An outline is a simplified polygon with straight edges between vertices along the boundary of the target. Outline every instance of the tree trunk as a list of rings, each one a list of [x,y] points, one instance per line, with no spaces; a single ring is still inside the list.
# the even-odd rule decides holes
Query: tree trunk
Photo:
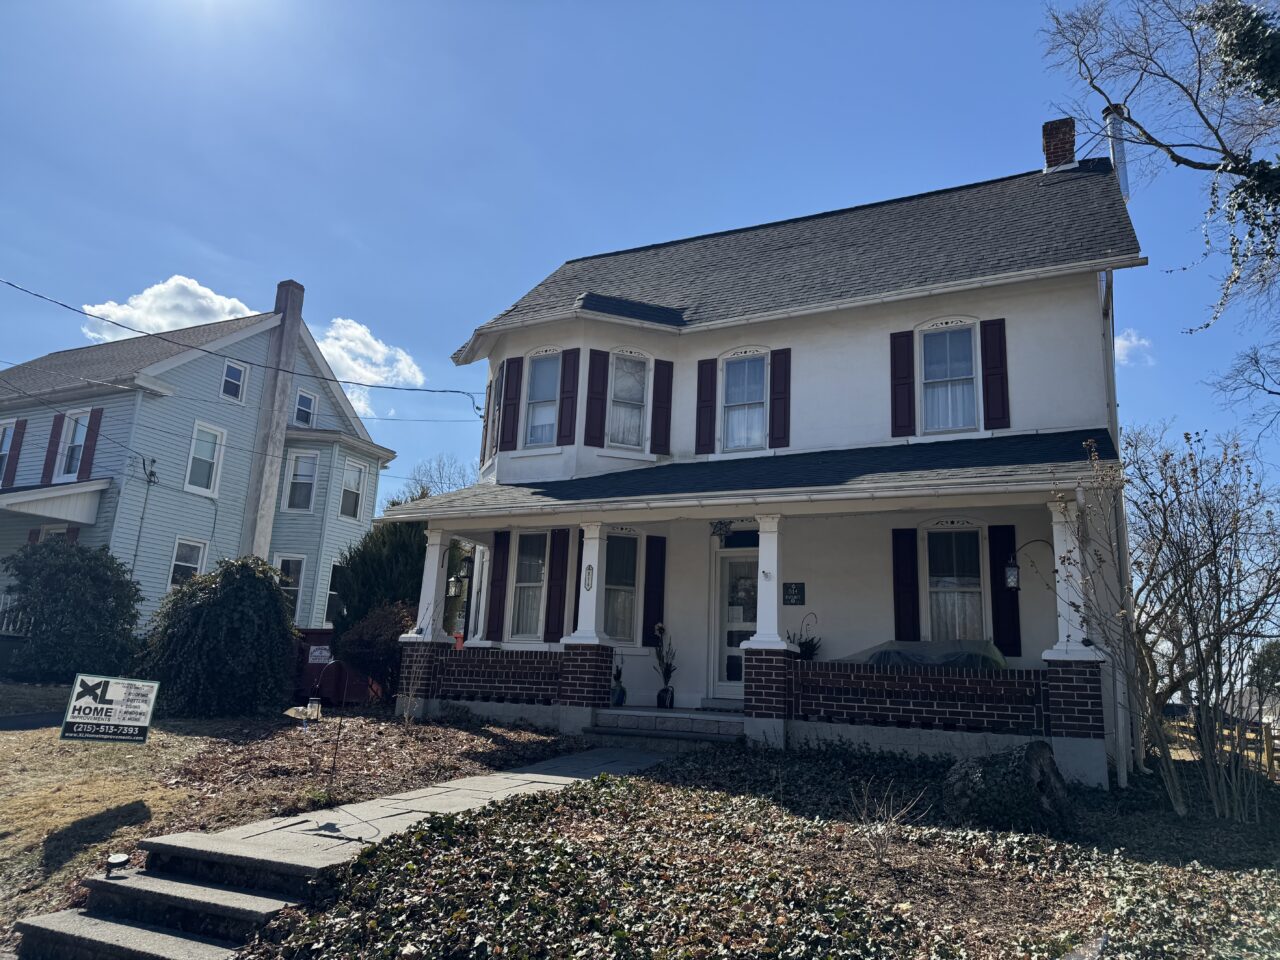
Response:
[[[1045,830],[1069,828],[1074,820],[1066,785],[1056,766],[1050,745],[1043,741],[1033,741],[995,754],[963,759],[954,764],[945,779],[943,787],[943,810],[953,822],[1000,829]]]

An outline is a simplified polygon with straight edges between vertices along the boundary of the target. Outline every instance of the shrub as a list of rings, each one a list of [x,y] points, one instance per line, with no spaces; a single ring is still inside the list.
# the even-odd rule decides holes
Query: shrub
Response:
[[[18,680],[70,683],[76,673],[118,675],[127,671],[138,649],[134,634],[141,594],[128,569],[105,548],[91,549],[61,540],[48,540],[42,543],[26,545],[0,562],[11,581],[6,591],[14,598],[16,616],[30,625],[28,639],[14,652],[9,673]]]
[[[147,641],[144,658],[148,678],[160,681],[159,708],[171,715],[207,717],[245,715],[280,707],[287,701],[292,685],[297,634],[293,626],[289,603],[280,588],[278,571],[257,557],[220,561],[215,572],[192,578],[166,597],[155,617]]]
[[[378,606],[336,639],[334,654],[337,659],[363,672],[380,685],[384,700],[393,700],[398,690],[401,657],[399,637],[413,628],[415,621],[415,611],[406,603],[386,603]]]

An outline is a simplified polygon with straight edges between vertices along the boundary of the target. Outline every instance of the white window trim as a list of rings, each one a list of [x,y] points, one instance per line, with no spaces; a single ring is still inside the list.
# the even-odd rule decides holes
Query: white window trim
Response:
[[[247,365],[228,359],[224,364],[224,368],[219,386],[219,395],[222,400],[240,405],[244,405],[248,382],[249,371]],[[230,397],[224,392],[227,379],[226,372],[228,367],[236,367],[241,373],[240,388],[240,394],[239,398]]]
[[[367,484],[368,467],[364,462],[351,458],[344,458],[344,468],[340,483],[338,502],[338,514],[340,518],[359,521],[365,504],[365,488]],[[343,495],[347,489],[345,485],[345,474],[347,466],[353,466],[360,469],[361,477],[360,487],[357,491],[359,498],[356,515],[352,516],[344,513],[342,509]]]
[[[762,347],[744,347],[731,352],[720,359],[718,374],[718,399],[717,436],[716,449],[723,455],[755,454],[769,450],[769,418],[771,359],[771,351]],[[763,395],[764,419],[763,442],[760,446],[744,447],[729,449],[726,443],[726,425],[728,408],[725,402],[727,383],[727,367],[730,362],[759,356],[764,359],[764,386]]]
[[[305,585],[306,563],[307,559],[305,555],[290,553],[278,553],[274,555],[273,565],[277,570],[281,570],[281,560],[300,560],[299,572],[296,586],[287,589],[296,589],[297,595],[293,617],[296,626],[298,622]]]
[[[301,426],[305,428],[315,428],[318,415],[318,396],[306,390],[300,388],[296,391],[295,398],[295,406],[292,419],[292,423],[297,426]],[[311,401],[311,423],[304,423],[298,418],[299,400],[302,396],[308,397]]]
[[[6,457],[3,463],[0,467],[0,478],[1,480],[7,469],[8,463],[7,457],[12,451],[12,439],[13,433],[17,421],[16,417],[15,418],[0,419],[0,456]],[[3,449],[3,441],[6,436],[9,442],[9,450]],[[8,434],[3,433],[7,428]]]
[[[557,448],[556,440],[559,434],[559,387],[563,374],[563,350],[558,347],[542,347],[526,355],[522,375],[523,406],[520,423],[525,428],[521,431],[519,447],[523,450],[543,451]],[[528,437],[532,421],[529,408],[533,402],[544,403],[549,401],[530,401],[529,396],[533,382],[532,369],[534,361],[552,356],[557,357],[557,374],[555,391],[551,400],[555,413],[551,440],[544,443],[530,443]]]
[[[41,524],[39,538],[37,542],[42,543],[54,536],[61,534],[65,536],[69,530],[70,524],[68,523]]]
[[[57,450],[57,458],[55,462],[55,471],[51,482],[63,482],[77,479],[79,470],[71,473],[63,473],[62,468],[69,445],[68,427],[72,421],[83,418],[85,427],[85,441],[88,437],[88,419],[92,413],[88,408],[67,412],[60,427],[60,432]],[[83,460],[83,443],[82,445],[81,463]]]
[[[606,410],[605,437],[607,450],[642,453],[648,449],[650,441],[652,385],[654,365],[651,357],[644,353],[633,348],[619,347],[610,351],[609,370],[609,383]],[[613,442],[611,438],[614,400],[613,391],[617,382],[616,371],[616,363],[619,358],[638,360],[645,365],[644,382],[644,395],[641,405],[641,441],[639,445],[630,445]]]
[[[963,434],[983,433],[984,414],[982,404],[981,373],[981,358],[979,338],[979,320],[972,317],[947,317],[932,320],[918,327],[915,332],[914,357],[915,367],[916,399],[919,421],[917,433],[922,437],[936,437]],[[924,339],[927,334],[965,327],[971,328],[972,363],[974,390],[974,426],[969,427],[928,429],[926,423],[924,364]]]
[[[173,583],[173,570],[176,563],[176,557],[179,545],[185,543],[199,546],[201,551],[200,558],[195,575],[199,576],[205,572],[208,550],[208,541],[199,538],[179,535],[175,537],[174,547],[171,555],[170,572],[166,593],[177,588]]]
[[[933,519],[918,526],[918,542],[917,557],[921,634],[921,641],[930,641],[934,640],[931,615],[930,592],[928,581],[928,534],[932,532],[978,531],[979,535],[979,566],[981,589],[982,638],[992,643],[991,603],[991,587],[988,567],[989,549],[987,523],[969,518],[946,517]]]
[[[609,587],[607,576],[607,540],[609,536],[633,539],[636,543],[636,562],[635,583],[633,587],[633,621],[631,626],[632,639],[623,639],[608,635],[610,640],[622,649],[643,648],[645,638],[640,635],[643,628],[643,609],[646,536],[633,528],[603,529],[602,536],[605,540],[602,553],[601,589],[602,619],[607,621],[607,599]]]
[[[184,491],[209,498],[217,499],[227,437],[227,432],[221,428],[201,421],[195,421],[187,459],[184,469]],[[215,457],[211,489],[206,489],[189,484],[191,462],[194,456],[194,449],[198,433],[202,429],[212,433],[218,438],[215,442]]]
[[[318,490],[319,479],[320,451],[308,449],[290,449],[286,461],[280,500],[280,510],[285,513],[300,514],[313,514]],[[313,457],[316,462],[316,466],[311,485],[311,494],[308,506],[304,508],[289,507],[289,497],[295,462],[301,457]]]
[[[509,559],[507,597],[507,609],[509,613],[505,629],[507,640],[514,643],[526,644],[543,642],[548,596],[547,592],[551,539],[551,529],[520,529],[513,531],[511,555]],[[520,536],[544,535],[545,539],[538,621],[537,634],[515,634],[515,598],[516,594]]]

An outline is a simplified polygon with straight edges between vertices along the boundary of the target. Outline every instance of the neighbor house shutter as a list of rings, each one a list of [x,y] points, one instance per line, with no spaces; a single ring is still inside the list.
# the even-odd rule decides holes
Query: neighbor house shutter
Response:
[[[28,544],[38,544],[40,540],[41,530],[40,528],[32,528],[28,530],[27,541]]]
[[[576,434],[576,416],[579,373],[580,351],[577,347],[563,351],[561,355],[561,363],[557,423],[556,444],[561,446],[574,445]]]
[[[507,359],[504,365],[503,388],[499,429],[499,441],[498,450],[503,451],[513,451],[517,449],[519,433],[520,404],[523,358],[516,357]]]
[[[77,480],[82,481],[90,479],[103,413],[103,408],[92,408],[88,422],[81,460],[77,475]]]
[[[61,434],[65,417],[63,413],[57,413],[54,418],[45,457],[41,478],[41,484],[48,484],[52,482],[60,441]]]
[[[506,594],[509,561],[510,535],[509,531],[496,531],[494,535],[490,569],[490,578],[488,604],[484,639],[495,642],[502,641],[504,634]]]
[[[564,637],[564,617],[566,597],[568,565],[569,528],[558,528],[550,531],[547,585],[547,604],[544,620],[544,641],[548,643],[559,643]]]
[[[673,362],[664,360],[654,360],[653,399],[651,430],[650,453],[657,455],[669,455],[671,451],[670,442],[672,411],[673,379]]]
[[[584,531],[579,527],[577,539],[576,566],[572,625],[574,633],[578,630],[579,607],[580,603],[582,572],[582,564],[584,537]]]
[[[695,454],[712,454],[715,450],[715,442],[717,359],[699,360],[697,371],[697,382],[695,428],[696,433]]]
[[[790,436],[791,350],[787,348],[772,351],[770,360],[769,419],[769,448],[784,448],[789,446]]]
[[[918,546],[917,531],[913,528],[892,530],[892,559],[895,641],[920,641],[920,604],[918,570]]]
[[[982,320],[980,327],[983,407],[985,429],[1008,429],[1011,425],[1009,401],[1008,374],[1005,327],[1005,319]]]
[[[491,428],[492,410],[492,394],[493,384],[491,380],[486,386],[482,423],[481,449],[478,462],[483,464],[487,458],[489,432]]]
[[[609,355],[606,351],[590,350],[589,357],[586,397],[586,407],[583,444],[589,446],[602,448],[605,444],[605,433],[609,370]]]
[[[655,647],[659,645],[655,632],[655,627],[665,619],[666,537],[650,535],[645,537],[645,554],[642,629],[642,645]]]
[[[895,437],[915,435],[914,337],[914,332],[907,331],[891,334],[890,350],[891,378],[891,435]]]
[[[3,475],[0,479],[0,487],[10,487],[14,485],[16,477],[16,472],[27,423],[26,419],[18,419],[14,424],[10,445]]]
[[[1005,587],[1004,569],[1016,550],[1016,531],[1014,525],[993,525],[988,527],[992,625],[992,635],[995,646],[1006,656],[1021,656],[1019,595],[1017,591]]]

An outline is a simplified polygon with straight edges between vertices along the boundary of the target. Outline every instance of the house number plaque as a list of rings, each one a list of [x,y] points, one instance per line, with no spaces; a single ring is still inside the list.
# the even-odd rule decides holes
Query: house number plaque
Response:
[[[805,605],[805,582],[783,582],[783,605]]]

